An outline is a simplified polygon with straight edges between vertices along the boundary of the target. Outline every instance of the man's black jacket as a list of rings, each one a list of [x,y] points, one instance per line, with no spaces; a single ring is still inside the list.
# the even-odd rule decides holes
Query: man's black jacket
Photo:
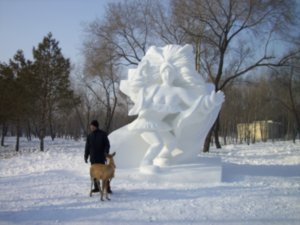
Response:
[[[110,145],[108,138],[107,133],[101,130],[97,129],[96,130],[89,134],[87,138],[85,149],[85,153],[84,157],[87,162],[88,157],[90,157],[90,160],[91,164],[100,163],[104,164],[106,160],[105,155],[105,153],[109,153]]]

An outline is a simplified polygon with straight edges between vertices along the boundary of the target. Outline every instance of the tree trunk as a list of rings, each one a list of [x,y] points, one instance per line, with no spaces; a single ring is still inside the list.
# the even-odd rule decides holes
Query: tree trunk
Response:
[[[44,138],[40,138],[40,151],[44,151]]]
[[[20,123],[18,119],[16,126],[16,142],[15,151],[19,152],[17,151],[19,151],[19,146],[20,132]]]
[[[201,45],[201,38],[198,38],[196,42],[195,55],[195,67],[196,71],[200,73],[200,61]]]
[[[115,97],[112,109],[109,102],[109,106],[107,108],[107,114],[105,124],[105,130],[108,134],[110,132],[112,123],[114,117],[115,111],[117,104],[117,98]]]
[[[31,128],[30,123],[28,120],[27,123],[26,136],[28,141],[31,141]]]
[[[44,101],[43,103],[41,117],[39,123],[38,134],[40,141],[40,151],[44,151],[44,140],[46,133],[46,117],[47,113],[46,100],[48,98],[44,97]]]
[[[78,119],[80,123],[80,125],[82,129],[84,132],[85,136],[89,135],[88,134],[87,130],[84,124],[78,109],[77,104],[76,106],[74,99],[73,101],[73,105],[75,109]],[[88,121],[89,123],[89,120]]]
[[[220,122],[220,119],[219,114],[213,126],[214,132],[214,136],[216,148],[219,149],[221,148],[221,145],[219,139]]]
[[[87,109],[87,121],[85,122],[87,122],[85,130],[86,138],[88,136],[90,128],[90,121],[91,123],[90,118],[90,114],[91,108],[88,104]]]
[[[49,125],[50,135],[53,142],[55,138],[56,137],[55,132],[53,128],[52,115],[52,111],[50,111],[49,114]]]
[[[1,142],[1,146],[5,146],[4,145],[5,134],[3,133],[3,129],[2,129]]]
[[[112,118],[111,115],[111,107],[109,102],[106,107],[106,117],[104,123],[104,131],[108,133],[109,133],[111,118]]]
[[[209,152],[210,146],[211,138],[213,131],[213,126],[208,133],[205,140],[203,148],[203,152]]]
[[[1,146],[4,146],[4,142],[6,134],[7,134],[8,128],[4,122],[2,125],[2,131],[1,142]]]
[[[56,137],[53,127],[52,122],[50,122],[50,133],[52,141],[54,141],[55,137]]]
[[[18,153],[19,149],[19,141],[20,137],[18,133],[16,137],[16,142],[15,151],[17,151]]]
[[[226,128],[224,129],[223,127],[223,133],[222,131],[223,137],[224,145],[227,145],[227,136],[229,127],[227,122],[226,124]]]
[[[44,140],[46,131],[44,122],[43,121],[41,129],[39,133],[40,145],[40,151],[44,151]]]
[[[296,139],[297,135],[298,131],[297,133],[297,128],[296,127],[292,127],[292,138],[294,145],[296,143]],[[296,124],[295,126],[297,126]]]

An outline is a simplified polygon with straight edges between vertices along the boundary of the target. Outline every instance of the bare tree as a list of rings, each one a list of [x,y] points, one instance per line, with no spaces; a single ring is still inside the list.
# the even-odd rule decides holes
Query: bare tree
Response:
[[[294,126],[292,129],[293,137],[293,141],[295,141],[297,134],[300,134],[300,98],[299,100],[300,92],[300,75],[299,58],[296,58],[291,61],[290,66],[283,68],[273,72],[271,81],[272,95],[273,100],[279,102],[281,106],[283,106],[287,113],[292,115],[292,123]]]
[[[149,0],[144,1],[138,0],[134,0],[132,1],[125,1],[117,3],[110,3],[107,8],[105,17],[102,21],[98,19],[91,23],[86,27],[86,31],[89,36],[88,40],[85,43],[84,49],[96,50],[105,43],[112,50],[113,58],[126,65],[137,65],[145,53],[150,44],[154,42],[151,26],[152,26],[151,15],[153,1]]]
[[[86,32],[88,36],[84,43],[83,50],[85,58],[85,74],[94,77],[94,83],[87,82],[86,84],[89,89],[95,96],[98,102],[103,106],[105,110],[104,129],[108,131],[111,129],[113,116],[118,104],[118,93],[117,89],[118,79],[122,76],[121,72],[122,66],[137,65],[150,45],[155,42],[153,30],[153,19],[152,14],[155,4],[149,0],[144,1],[138,0],[126,1],[118,3],[112,3],[108,5],[105,17],[102,21],[98,19],[89,24],[86,28]]]
[[[112,45],[106,45],[106,43],[98,43],[101,44],[98,48],[91,51],[85,51],[85,57],[86,61],[85,64],[84,73],[88,76],[93,77],[92,82],[86,82],[87,87],[94,95],[99,103],[104,107],[105,113],[103,129],[109,132],[111,128],[111,125],[117,104],[118,99],[117,92],[117,86],[119,81],[118,72],[115,59],[114,51],[109,47]]]
[[[173,0],[172,4],[177,17],[177,22],[182,29],[189,35],[199,41],[195,45],[201,45],[201,58],[200,72],[211,80],[215,85],[216,91],[222,90],[233,80],[259,67],[268,66],[281,66],[285,64],[290,57],[299,51],[286,54],[280,57],[279,55],[272,51],[273,41],[281,35],[290,34],[293,23],[294,16],[295,2],[292,0],[265,1],[261,0],[217,0],[213,1],[207,0],[191,0],[185,1]],[[208,151],[212,133],[214,130],[216,147],[220,148],[219,137],[220,122],[218,117],[212,129],[207,136],[204,147],[204,151]]]
[[[149,11],[149,15],[151,19],[151,24],[150,28],[152,33],[153,33],[157,40],[155,41],[159,44],[178,44],[178,45],[187,43],[188,42],[187,38],[189,37],[185,31],[179,26],[178,25],[176,21],[176,17],[172,9],[166,1],[164,2],[157,0],[152,0],[151,11]]]

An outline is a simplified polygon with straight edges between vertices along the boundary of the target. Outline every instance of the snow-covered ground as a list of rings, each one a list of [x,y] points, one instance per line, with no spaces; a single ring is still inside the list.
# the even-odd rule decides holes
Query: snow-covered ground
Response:
[[[300,224],[300,145],[299,140],[295,145],[291,142],[259,143],[252,145],[235,145],[225,146],[220,150],[213,149],[209,154],[200,155],[199,162],[162,169],[157,175],[140,174],[137,169],[117,169],[115,178],[112,183],[113,194],[110,201],[101,202],[99,195],[89,196],[90,181],[88,171],[90,166],[84,163],[83,157],[84,141],[60,140],[53,141],[46,139],[46,152],[38,152],[39,144],[37,140],[31,142],[21,139],[21,150],[18,154],[13,151],[14,139],[8,138],[5,143],[9,146],[0,148],[0,224],[36,224],[40,225],[45,224],[102,224],[135,224],[139,225],[150,224],[168,224],[172,225],[181,224],[225,224],[230,225],[239,224],[247,224],[251,225],[260,224]]]

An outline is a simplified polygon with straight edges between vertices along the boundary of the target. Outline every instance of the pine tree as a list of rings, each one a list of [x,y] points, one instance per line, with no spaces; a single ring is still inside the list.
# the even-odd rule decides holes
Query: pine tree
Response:
[[[55,133],[53,125],[53,122],[59,114],[61,109],[66,105],[66,102],[73,102],[71,101],[67,101],[73,99],[73,92],[70,87],[70,82],[69,77],[71,68],[70,65],[70,60],[64,57],[59,46],[59,42],[54,39],[50,32],[37,47],[33,49],[35,81],[36,85],[36,92],[37,100],[35,105],[36,111],[36,119],[35,123],[37,134],[40,140],[40,150],[44,151],[44,139],[46,135],[47,127],[48,125],[52,139],[55,139]]]
[[[19,149],[19,139],[21,131],[21,126],[23,122],[30,114],[31,107],[32,103],[32,88],[28,85],[31,78],[32,77],[31,68],[32,63],[25,59],[24,55],[22,50],[18,50],[13,58],[9,60],[9,64],[4,64],[4,63],[0,65],[0,87],[1,91],[0,106],[0,121],[2,125],[2,132],[1,145],[4,145],[4,137],[6,133],[9,124],[14,125],[15,129],[16,137],[16,141],[15,150],[18,151]]]
[[[19,149],[19,140],[21,132],[22,122],[27,119],[30,114],[32,102],[32,89],[29,85],[30,80],[32,76],[32,72],[31,67],[32,63],[25,59],[24,55],[22,50],[18,50],[14,57],[9,64],[11,70],[13,74],[13,80],[12,87],[13,91],[9,94],[12,99],[11,104],[12,108],[10,117],[11,121],[15,126],[16,130],[16,141],[15,150],[18,151]]]
[[[4,146],[4,141],[8,128],[8,122],[10,121],[13,109],[12,105],[13,97],[10,93],[13,91],[13,83],[14,81],[13,76],[13,72],[9,65],[5,63],[0,63],[0,123],[2,128],[1,135],[1,146]]]

